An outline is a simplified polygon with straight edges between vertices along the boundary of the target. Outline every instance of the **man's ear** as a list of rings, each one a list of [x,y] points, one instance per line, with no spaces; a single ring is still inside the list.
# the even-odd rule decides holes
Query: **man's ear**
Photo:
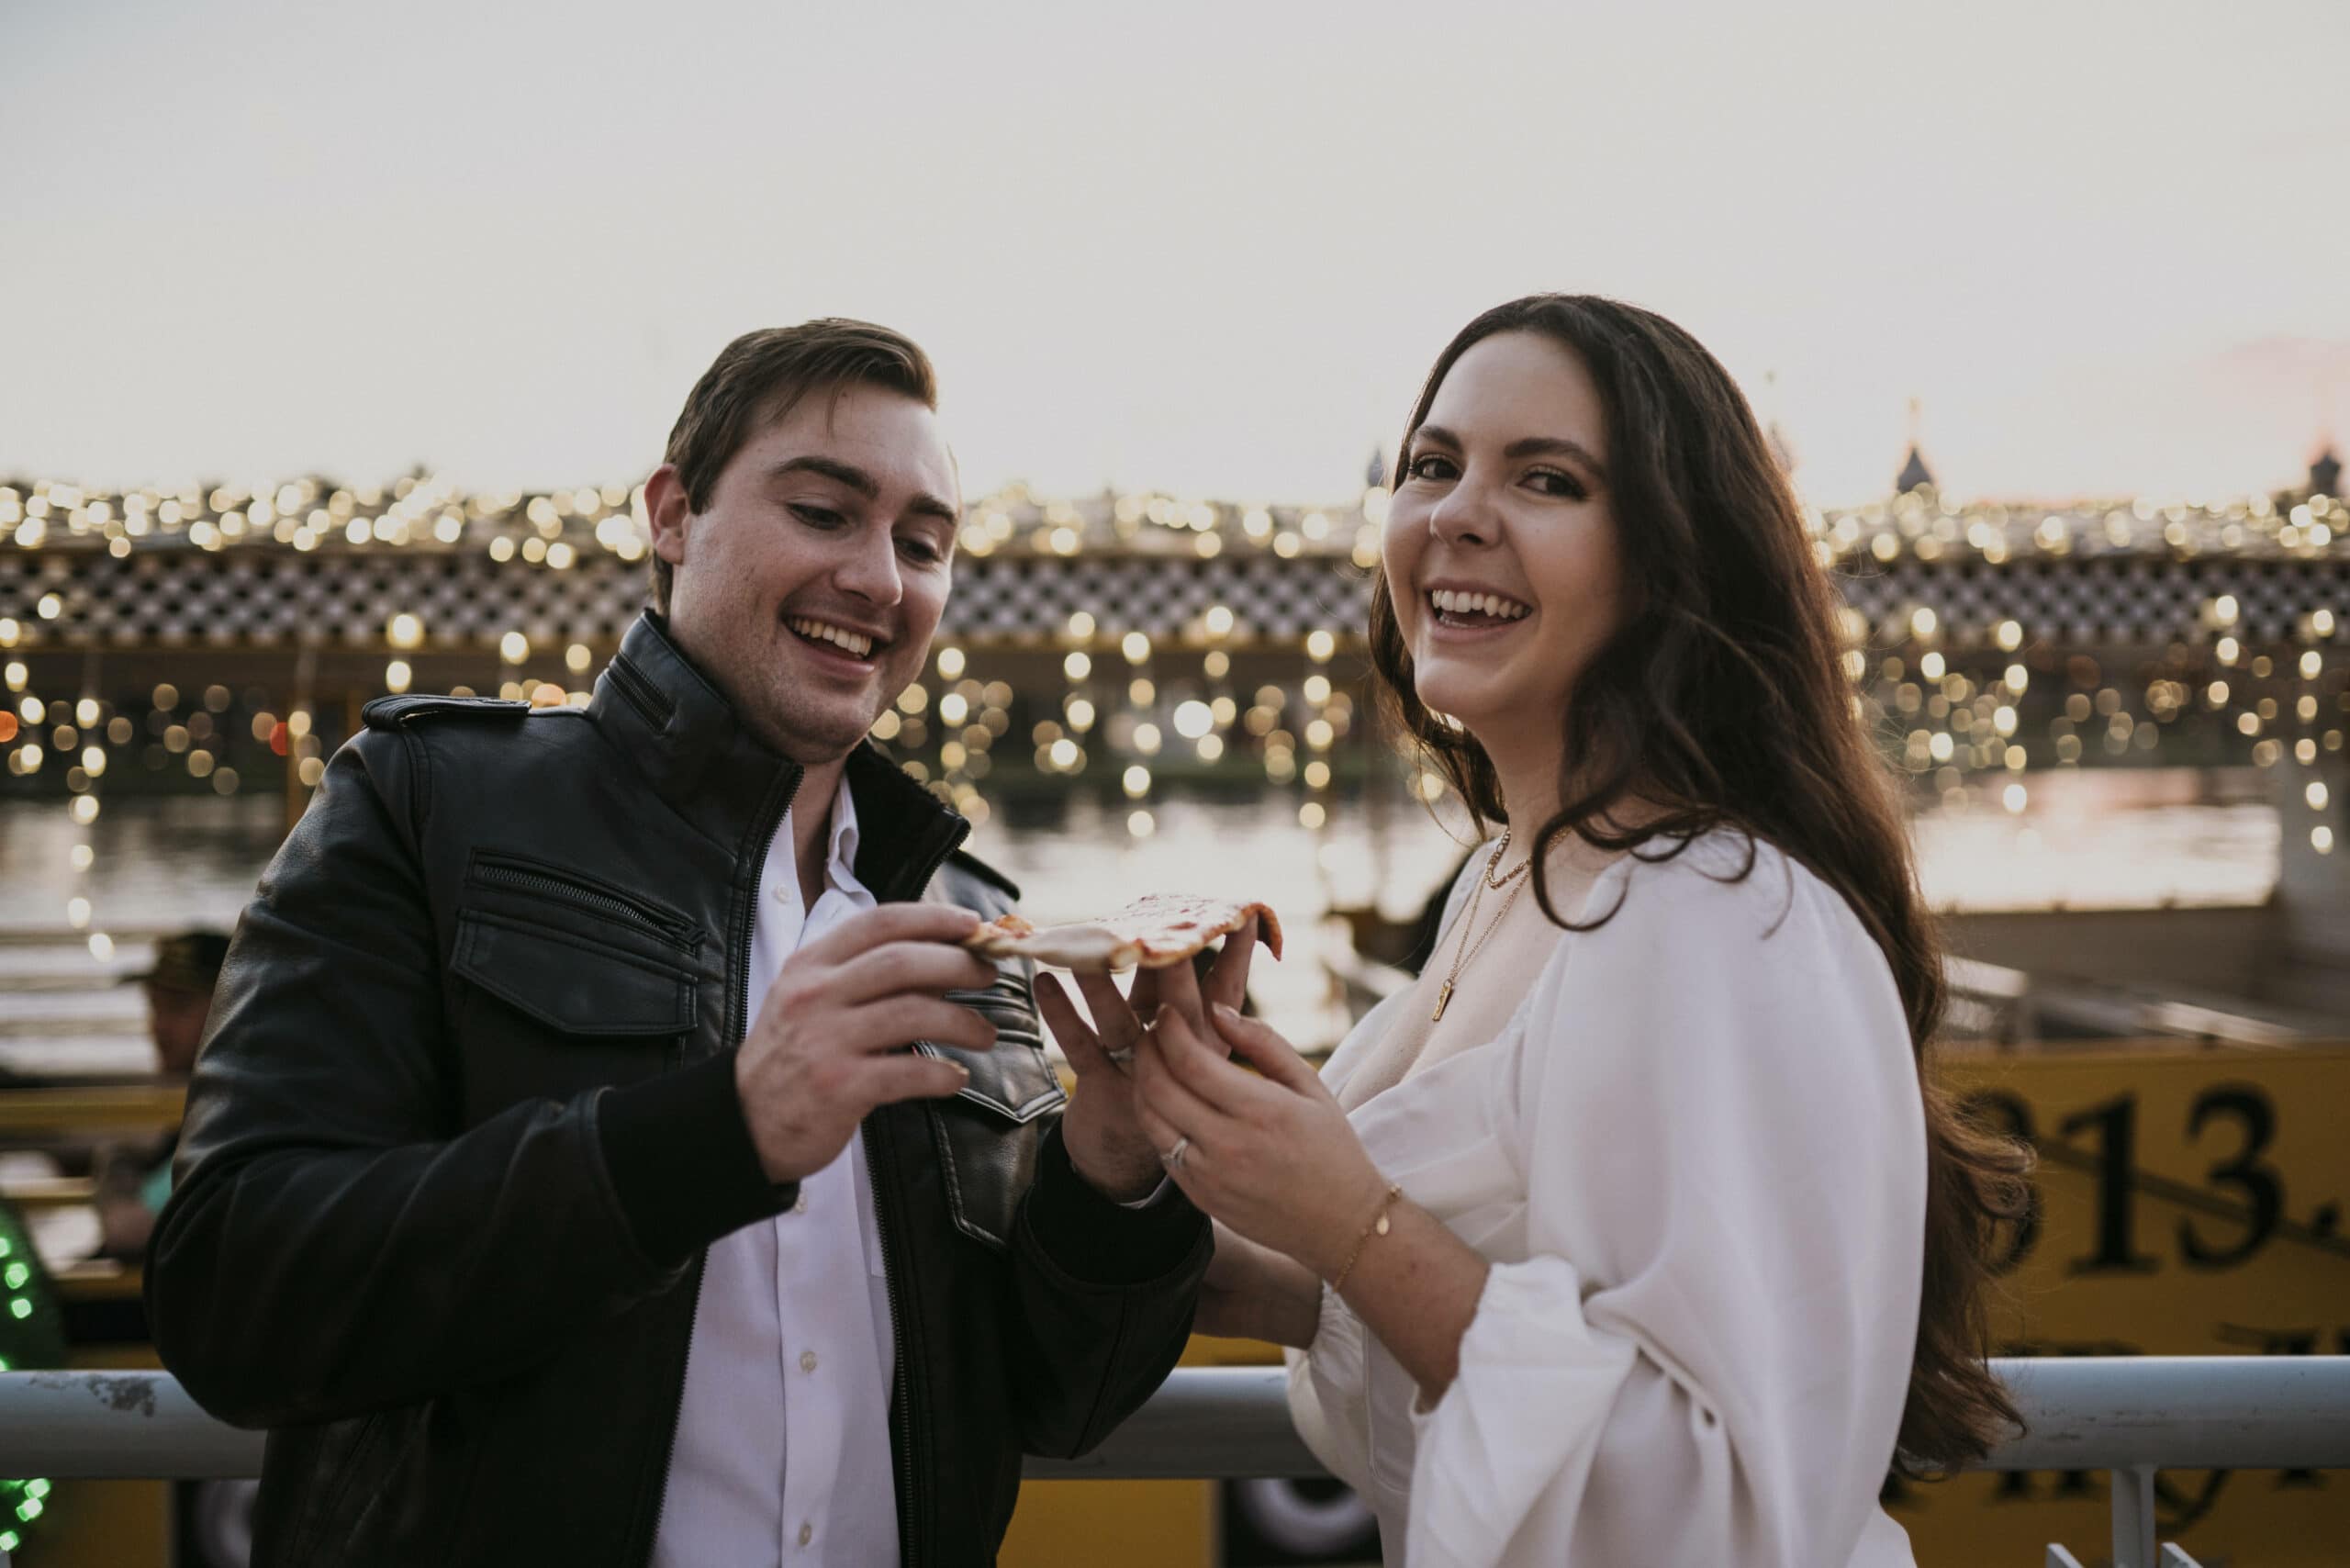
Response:
[[[645,510],[654,552],[674,566],[684,562],[689,525],[693,515],[684,484],[676,465],[665,464],[649,476],[644,487]]]

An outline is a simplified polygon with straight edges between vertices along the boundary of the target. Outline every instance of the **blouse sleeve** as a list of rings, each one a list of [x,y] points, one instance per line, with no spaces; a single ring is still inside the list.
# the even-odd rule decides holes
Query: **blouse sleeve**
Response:
[[[1573,945],[1540,982],[1509,1072],[1497,1074],[1494,1124],[1528,1183],[1528,1260],[1494,1267],[1460,1349],[1459,1376],[1417,1425],[1407,1558],[1412,1564],[1687,1564],[1841,1568],[1874,1516],[1907,1394],[1919,1296],[1925,1185],[1923,1118],[1905,1015],[1887,966],[1847,905],[1815,877],[1765,848],[1745,881],[1723,882],[1695,860],[1634,868],[1614,919]]]

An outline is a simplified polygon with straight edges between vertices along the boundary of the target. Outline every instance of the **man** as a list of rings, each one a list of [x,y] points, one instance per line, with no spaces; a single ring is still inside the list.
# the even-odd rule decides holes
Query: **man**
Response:
[[[185,1081],[196,1060],[218,978],[229,945],[229,937],[216,930],[194,929],[158,939],[151,969],[132,978],[144,989],[158,1072],[166,1079]],[[107,1256],[135,1258],[142,1254],[171,1188],[172,1163],[178,1138],[176,1127],[153,1143],[112,1152],[100,1181],[96,1205],[102,1230],[101,1250]]]
[[[922,670],[948,591],[960,503],[927,361],[911,342],[859,322],[822,321],[738,339],[694,387],[647,491],[655,597],[580,711],[431,697],[374,702],[243,917],[189,1103],[180,1188],[162,1220],[148,1274],[158,1350],[200,1403],[231,1421],[271,1428],[256,1526],[257,1563],[988,1563],[1010,1518],[1023,1452],[1081,1452],[1147,1397],[1179,1354],[1211,1243],[1203,1219],[1166,1189],[1117,1071],[1091,1050],[1065,1115],[1023,969],[996,969],[956,945],[1015,891],[957,847],[968,827],[865,741],[869,724]]]

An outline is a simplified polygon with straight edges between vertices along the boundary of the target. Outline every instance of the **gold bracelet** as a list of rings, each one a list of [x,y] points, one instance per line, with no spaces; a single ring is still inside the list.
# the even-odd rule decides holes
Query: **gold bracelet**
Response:
[[[1401,1196],[1400,1185],[1391,1183],[1387,1188],[1379,1210],[1360,1234],[1348,1257],[1329,1283],[1333,1293],[1339,1291],[1372,1236],[1388,1234],[1391,1228],[1389,1212],[1396,1199]]]

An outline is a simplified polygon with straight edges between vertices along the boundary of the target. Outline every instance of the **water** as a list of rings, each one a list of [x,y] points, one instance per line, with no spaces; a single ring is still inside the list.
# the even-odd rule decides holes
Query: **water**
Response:
[[[1337,801],[1323,832],[1300,827],[1292,794],[1237,798],[1181,796],[1151,802],[1156,831],[1139,839],[1128,833],[1129,805],[1083,796],[1003,811],[974,835],[971,847],[1024,886],[1025,913],[1043,923],[1096,915],[1145,890],[1199,890],[1263,899],[1281,913],[1288,939],[1287,962],[1258,961],[1252,990],[1267,1018],[1302,1046],[1327,1046],[1343,1028],[1344,1015],[1322,961],[1348,951],[1348,935],[1330,910],[1372,904],[1393,920],[1411,917],[1456,866],[1463,847],[1430,812],[1397,796]],[[2279,865],[2279,818],[2268,803],[2210,803],[2204,776],[2185,770],[2118,770],[2031,776],[2025,812],[1989,808],[1924,811],[1913,823],[1926,891],[1937,907],[1964,910],[2258,903],[2275,887]],[[143,961],[143,937],[195,924],[231,926],[280,835],[283,805],[272,797],[111,801],[89,829],[73,824],[61,802],[0,801],[0,984],[13,976],[96,982]],[[102,1018],[120,1015],[137,1035],[135,990],[43,1006]],[[95,958],[68,919],[73,899],[89,900],[89,928],[119,939],[110,958]],[[73,846],[87,842],[93,853],[86,870],[73,868]]]

